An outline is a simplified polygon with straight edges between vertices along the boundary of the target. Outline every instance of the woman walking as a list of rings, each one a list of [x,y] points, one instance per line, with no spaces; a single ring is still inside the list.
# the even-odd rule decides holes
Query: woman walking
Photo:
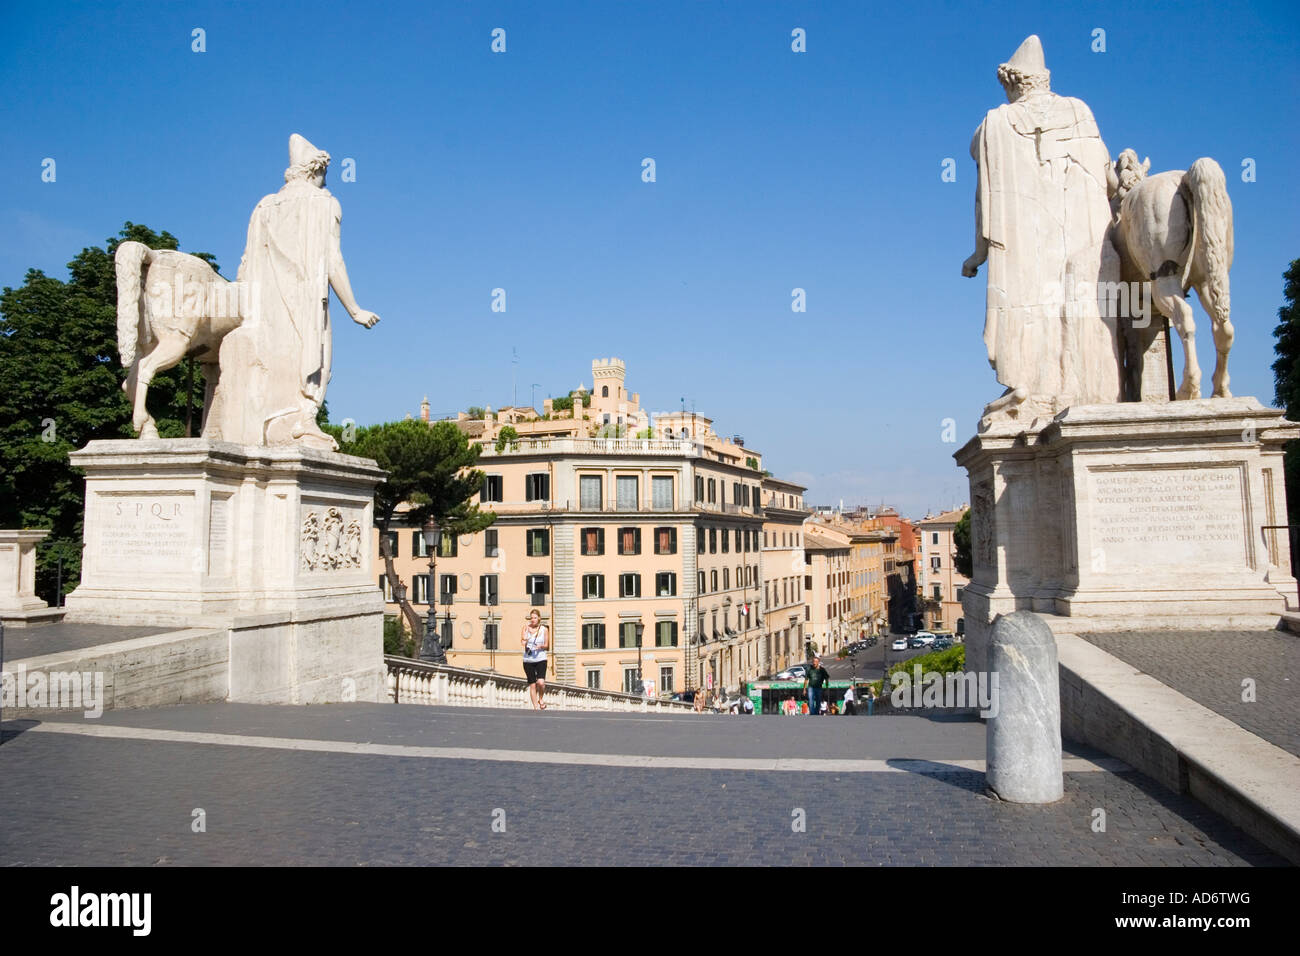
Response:
[[[523,627],[521,633],[521,644],[523,648],[523,665],[528,684],[530,700],[534,709],[547,709],[543,699],[545,688],[545,677],[548,659],[549,633],[545,625],[541,623],[541,612],[535,607],[530,611],[528,622]]]

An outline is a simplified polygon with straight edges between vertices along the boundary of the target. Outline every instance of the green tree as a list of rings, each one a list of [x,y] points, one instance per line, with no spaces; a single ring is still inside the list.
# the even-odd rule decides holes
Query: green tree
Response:
[[[486,411],[483,407],[472,405],[466,409],[466,413],[470,419],[477,420],[483,420],[486,416]]]
[[[121,241],[136,240],[153,248],[178,249],[177,239],[168,232],[156,233],[147,227],[127,222],[119,235],[107,240],[105,247],[86,247],[68,264],[69,278],[65,282],[32,268],[19,288],[5,287],[0,295],[0,527],[38,527],[52,531],[38,550],[37,591],[46,601],[55,602],[55,567],[62,557],[65,592],[75,586],[80,576],[85,480],[69,463],[67,453],[95,439],[132,438],[131,412],[121,387],[126,374],[119,361],[116,337],[116,279],[113,257]],[[163,438],[184,436],[187,420],[196,431],[202,417],[202,380],[194,363],[189,360],[155,377],[148,394],[148,405]],[[214,266],[210,254],[196,254]]]
[[[390,587],[398,581],[388,543],[388,534],[398,505],[407,504],[406,523],[420,528],[431,516],[446,535],[474,534],[490,526],[497,515],[482,511],[469,499],[481,489],[484,474],[474,467],[482,450],[479,445],[469,443],[464,433],[450,420],[429,424],[414,419],[358,428],[351,442],[344,442],[342,427],[331,425],[324,428],[338,440],[341,453],[374,459],[389,475],[375,492],[375,522],[380,534],[380,549]],[[413,634],[420,632],[421,620],[408,601],[400,603],[401,611]]]
[[[499,453],[503,451],[507,445],[518,441],[520,437],[516,429],[510,425],[506,425],[499,431],[495,446],[495,450]]]
[[[971,510],[967,508],[955,526],[953,534],[955,549],[954,567],[958,574],[970,579],[973,574],[973,563],[971,545]]]
[[[1276,403],[1285,409],[1287,420],[1300,421],[1300,258],[1292,261],[1284,275],[1284,303],[1278,310],[1279,323],[1274,331],[1276,360],[1273,364]],[[1294,441],[1288,443],[1285,453],[1285,477],[1288,505],[1288,521],[1292,524],[1300,523],[1300,442]],[[1293,554],[1293,567],[1300,557]]]

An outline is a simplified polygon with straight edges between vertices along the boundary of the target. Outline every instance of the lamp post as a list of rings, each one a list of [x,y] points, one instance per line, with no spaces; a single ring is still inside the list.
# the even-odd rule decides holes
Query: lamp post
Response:
[[[637,669],[636,693],[639,695],[644,695],[644,685],[642,673],[642,643],[644,627],[643,623],[639,621],[635,624],[636,643],[638,652]]]
[[[446,663],[446,657],[437,635],[437,598],[436,557],[441,544],[442,531],[434,519],[430,517],[422,530],[425,546],[429,556],[429,569],[428,588],[431,592],[429,599],[429,611],[426,615],[424,636],[419,656],[421,660],[436,663]]]

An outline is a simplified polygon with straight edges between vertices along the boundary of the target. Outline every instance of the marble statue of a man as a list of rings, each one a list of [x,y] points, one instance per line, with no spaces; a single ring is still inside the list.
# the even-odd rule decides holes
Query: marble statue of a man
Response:
[[[220,377],[204,427],[205,438],[255,445],[298,444],[335,451],[338,444],[315,424],[331,376],[332,346],[328,301],[330,287],[356,323],[370,329],[380,320],[376,314],[359,308],[352,292],[340,248],[341,205],[323,185],[330,157],[296,133],[289,143],[290,163],[283,188],[259,201],[250,220],[245,251],[238,272],[238,281],[248,286],[249,309],[240,327],[225,336],[220,349]]]
[[[1119,260],[1107,236],[1110,219],[1106,173],[1109,157],[1092,114],[1084,102],[1051,93],[1039,37],[1031,35],[997,72],[1009,102],[990,111],[974,136],[970,151],[978,166],[976,250],[961,267],[963,276],[974,277],[980,265],[988,261],[985,340],[989,360],[1006,392],[985,408],[985,426],[997,416],[1027,420],[1076,404],[1118,402],[1121,398],[1121,374],[1115,318],[1103,317],[1098,306],[1098,283],[1119,280]]]

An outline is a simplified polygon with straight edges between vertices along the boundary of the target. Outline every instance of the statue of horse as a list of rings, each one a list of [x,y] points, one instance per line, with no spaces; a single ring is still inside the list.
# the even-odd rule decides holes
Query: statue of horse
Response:
[[[1108,189],[1116,219],[1112,236],[1126,272],[1151,281],[1151,306],[1170,319],[1182,339],[1185,355],[1184,376],[1176,398],[1200,398],[1201,372],[1195,351],[1195,326],[1190,305],[1184,299],[1193,286],[1210,320],[1218,359],[1212,377],[1213,397],[1230,397],[1227,361],[1234,334],[1230,320],[1229,273],[1233,257],[1232,209],[1222,168],[1211,158],[1197,159],[1187,171],[1169,171],[1147,177],[1150,159],[1140,163],[1134,150],[1125,149],[1107,171]]]
[[[223,279],[205,260],[173,250],[155,250],[137,241],[127,241],[120,244],[115,253],[117,296],[117,335],[120,361],[130,371],[122,386],[133,406],[132,424],[141,439],[158,439],[156,424],[146,409],[147,390],[156,373],[177,365],[186,355],[200,356],[206,386],[205,419],[219,373],[218,355],[221,339],[241,323],[240,285]]]

